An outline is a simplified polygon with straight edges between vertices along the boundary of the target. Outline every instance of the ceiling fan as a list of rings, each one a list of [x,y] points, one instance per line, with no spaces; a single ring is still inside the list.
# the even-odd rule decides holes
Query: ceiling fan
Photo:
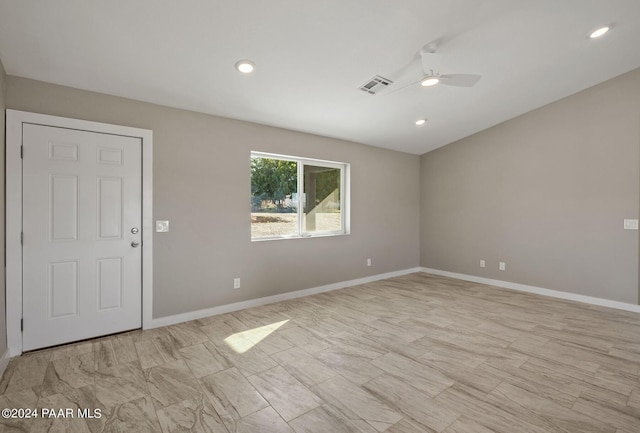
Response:
[[[423,87],[428,87],[440,84],[459,87],[472,87],[480,80],[481,76],[476,74],[440,74],[439,69],[441,62],[441,55],[436,53],[436,45],[432,43],[424,46],[419,52],[424,76],[419,80],[411,85],[415,84],[419,82]]]
[[[424,87],[434,86],[439,84],[458,87],[472,87],[480,80],[481,76],[476,74],[444,74],[440,73],[440,65],[442,62],[442,58],[440,54],[436,53],[436,44],[432,42],[424,46],[417,52],[409,63],[388,78],[377,75],[360,87],[361,90],[374,95],[382,92],[386,89],[396,88],[383,93],[392,94],[412,86],[419,84]],[[420,61],[421,71],[417,73],[417,62]]]

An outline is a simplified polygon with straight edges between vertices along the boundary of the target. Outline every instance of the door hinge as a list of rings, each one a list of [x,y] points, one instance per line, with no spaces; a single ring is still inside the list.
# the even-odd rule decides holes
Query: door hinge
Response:
[[[20,147],[20,158],[23,159],[24,149],[22,144]]]
[[[20,242],[22,246],[23,244],[24,236],[23,232],[21,232],[20,237]]]
[[[20,324],[20,330],[23,331],[24,327],[23,328],[24,322],[23,324],[23,319],[21,319]]]

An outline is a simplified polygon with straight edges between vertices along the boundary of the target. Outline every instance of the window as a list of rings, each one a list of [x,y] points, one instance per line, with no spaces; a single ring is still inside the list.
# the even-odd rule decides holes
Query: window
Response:
[[[275,239],[297,237],[339,235],[348,233],[348,213],[346,207],[348,191],[349,164],[303,158],[252,152],[251,157],[251,240]]]

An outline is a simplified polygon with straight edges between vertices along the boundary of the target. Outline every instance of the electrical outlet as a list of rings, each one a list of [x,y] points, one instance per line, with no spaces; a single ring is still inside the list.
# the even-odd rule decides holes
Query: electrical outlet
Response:
[[[499,270],[501,271],[505,271],[506,269],[506,263],[504,262],[499,262]]]
[[[367,258],[367,259],[366,263],[367,267],[371,267],[372,266],[372,262],[371,258]]]
[[[480,266],[481,268],[485,268],[486,267],[486,263],[485,260],[480,260]]]
[[[240,278],[234,278],[234,289],[239,289],[240,287]]]

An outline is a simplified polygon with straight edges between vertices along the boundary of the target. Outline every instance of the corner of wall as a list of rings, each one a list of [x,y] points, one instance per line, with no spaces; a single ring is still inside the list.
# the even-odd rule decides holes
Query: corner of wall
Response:
[[[623,219],[640,217],[640,67],[627,73],[437,149],[421,156],[421,267],[551,289],[578,295],[637,305],[640,300],[640,239],[637,231],[623,230]],[[500,269],[499,262],[506,262],[506,269]],[[480,268],[481,260],[487,265]]]
[[[5,159],[5,117],[7,82],[4,67],[0,58],[0,263],[4,263],[5,251],[4,225],[5,205],[4,197]],[[4,266],[0,266],[0,376],[3,373],[8,363],[7,335],[6,330],[5,280]]]

